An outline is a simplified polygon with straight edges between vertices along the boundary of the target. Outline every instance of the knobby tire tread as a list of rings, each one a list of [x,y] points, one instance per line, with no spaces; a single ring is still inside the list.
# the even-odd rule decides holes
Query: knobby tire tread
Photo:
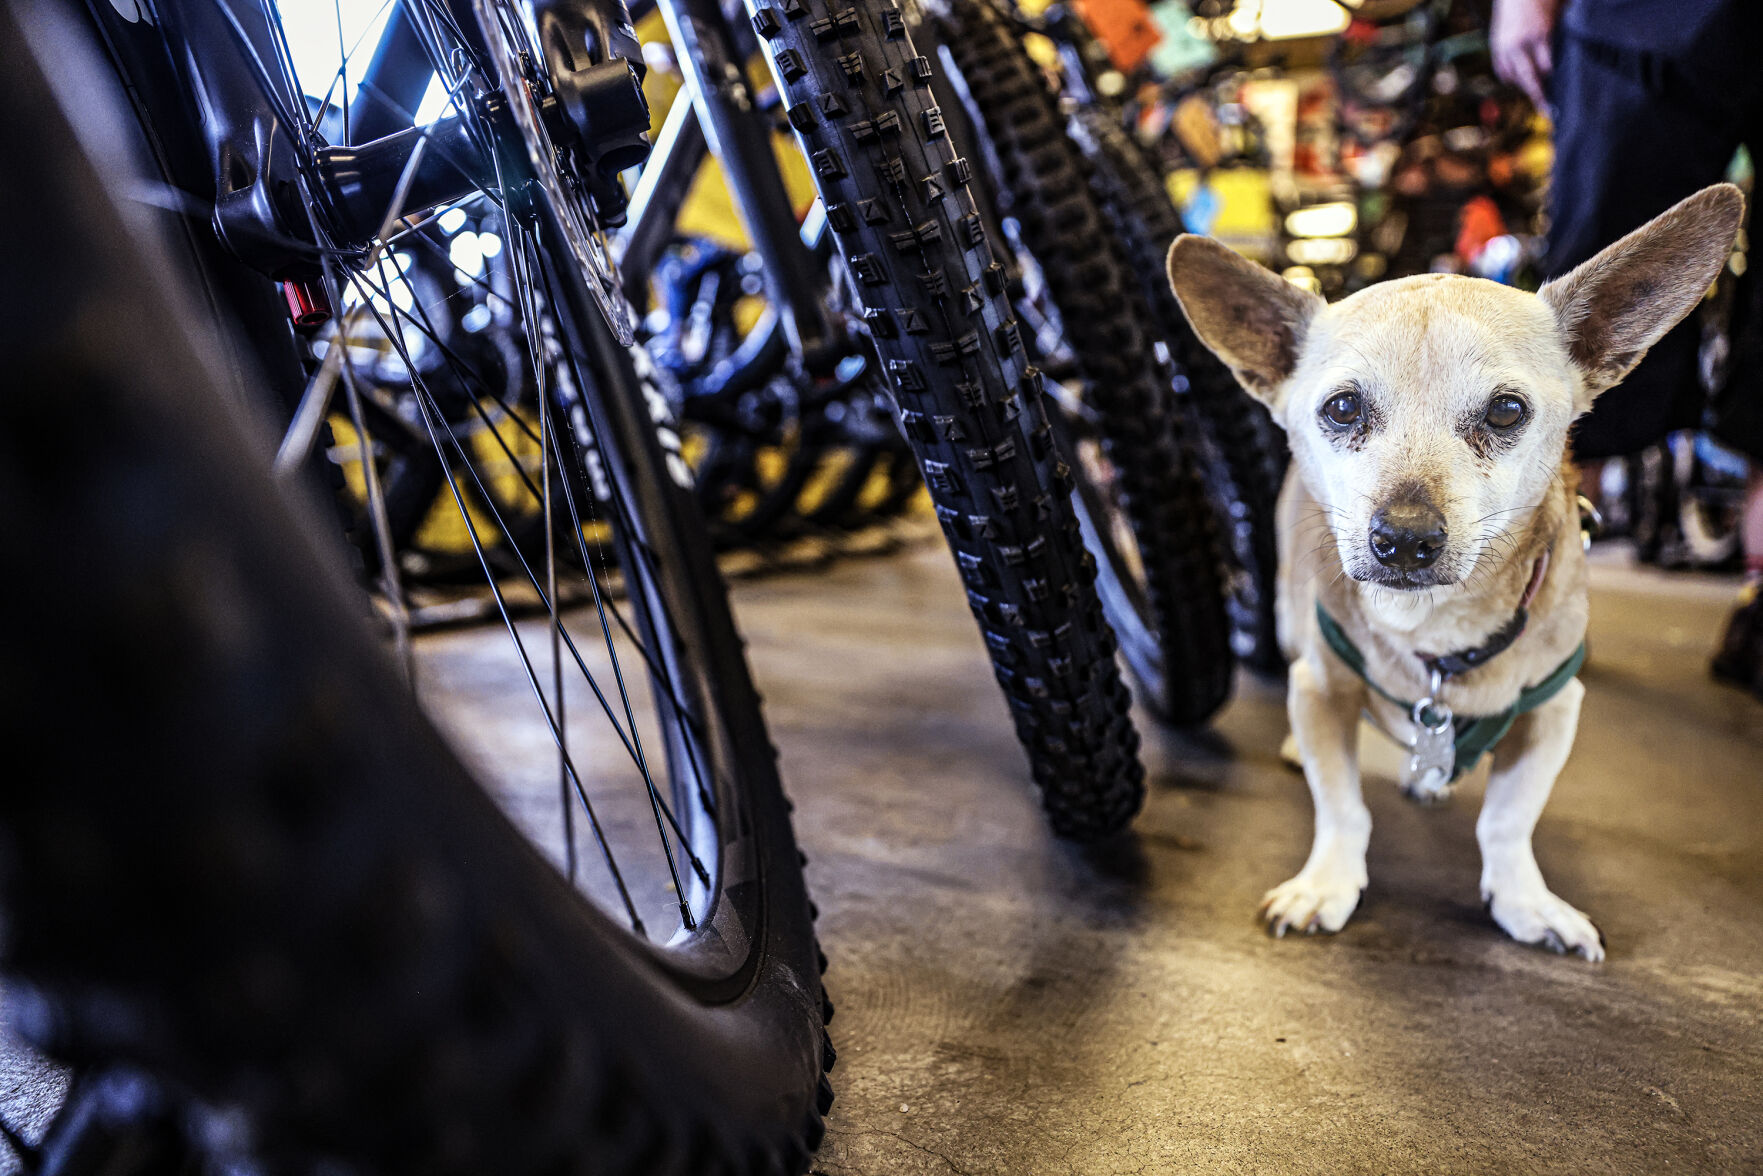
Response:
[[[1106,836],[1125,826],[1142,804],[1145,789],[1127,688],[1114,661],[1115,642],[1093,588],[1095,565],[1082,545],[1071,500],[1072,471],[1052,442],[1039,374],[1029,364],[1005,292],[1005,272],[992,253],[967,185],[972,165],[955,153],[930,90],[932,64],[916,49],[905,12],[893,1],[847,7],[838,0],[748,0],[749,13],[782,90],[787,114],[811,167],[895,400],[901,427],[920,464],[1055,833],[1082,840]]]
[[[1285,668],[1274,625],[1277,554],[1274,514],[1288,459],[1284,436],[1265,406],[1248,395],[1223,363],[1198,339],[1168,284],[1165,259],[1170,242],[1186,229],[1156,170],[1115,115],[1098,108],[1083,108],[1074,116],[1080,144],[1093,165],[1092,182],[1110,226],[1126,252],[1135,278],[1177,370],[1178,404],[1203,453],[1207,491],[1224,538],[1223,545],[1237,573],[1228,596],[1240,658],[1257,670],[1274,673]]]
[[[1086,404],[1097,413],[1102,445],[1120,480],[1122,502],[1145,567],[1148,623],[1161,652],[1161,681],[1142,683],[1152,710],[1176,725],[1200,724],[1229,698],[1233,664],[1221,553],[1212,515],[1194,455],[1197,439],[1173,398],[1172,373],[1153,347],[1160,334],[1114,225],[1091,189],[1091,175],[1035,65],[1006,17],[985,0],[953,0],[941,16],[945,48],[957,67],[999,163],[1003,211],[1017,219],[1022,239],[1041,271],[1083,378]]]

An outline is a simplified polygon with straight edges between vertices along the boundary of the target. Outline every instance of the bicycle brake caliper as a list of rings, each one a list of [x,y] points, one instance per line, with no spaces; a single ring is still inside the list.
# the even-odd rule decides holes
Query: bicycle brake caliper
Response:
[[[556,99],[555,112],[560,115],[581,153],[587,172],[582,178],[589,184],[602,228],[623,225],[627,198],[618,179],[619,173],[644,162],[650,153],[650,111],[641,85],[646,69],[625,0],[534,0],[533,11]]]

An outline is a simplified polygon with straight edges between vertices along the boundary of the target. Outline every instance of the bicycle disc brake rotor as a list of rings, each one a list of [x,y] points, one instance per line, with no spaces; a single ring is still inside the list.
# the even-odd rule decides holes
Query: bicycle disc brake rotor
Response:
[[[543,59],[534,51],[526,22],[520,14],[510,12],[505,0],[474,0],[474,8],[488,47],[496,77],[521,137],[538,185],[557,222],[570,251],[584,273],[585,284],[623,346],[630,347],[636,341],[628,305],[618,281],[607,242],[586,196],[570,188],[558,171],[561,150],[555,145],[542,115],[534,87],[542,81],[537,63]]]

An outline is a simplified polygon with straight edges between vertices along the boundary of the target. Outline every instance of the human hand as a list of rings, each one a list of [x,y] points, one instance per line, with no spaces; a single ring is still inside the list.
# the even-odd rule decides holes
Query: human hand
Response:
[[[1495,0],[1490,31],[1490,45],[1496,72],[1504,80],[1519,87],[1542,110],[1549,110],[1545,82],[1552,69],[1551,36],[1562,7],[1562,0]]]

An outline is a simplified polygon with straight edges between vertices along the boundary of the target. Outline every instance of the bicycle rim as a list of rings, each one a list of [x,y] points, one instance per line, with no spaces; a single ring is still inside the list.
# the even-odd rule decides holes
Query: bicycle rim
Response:
[[[701,590],[718,573],[694,554],[676,502],[690,485],[664,412],[642,358],[625,351],[630,322],[586,199],[573,194],[556,161],[564,156],[536,115],[546,85],[525,17],[505,0],[473,0],[478,34],[458,27],[449,8],[428,0],[409,4],[442,95],[498,170],[500,188],[462,201],[444,217],[406,218],[393,206],[365,257],[332,247],[326,269],[341,297],[339,318],[314,348],[318,371],[337,348],[338,417],[353,444],[353,474],[372,518],[383,514],[375,418],[397,417],[428,444],[441,474],[436,518],[449,519],[458,561],[477,567],[477,598],[509,639],[492,676],[530,706],[459,704],[455,670],[488,666],[458,638],[410,639],[398,578],[399,551],[381,550],[381,603],[407,652],[416,690],[513,820],[598,909],[651,947],[666,968],[710,997],[740,990],[763,919],[759,900],[723,900],[756,872],[757,851],[741,834],[745,763],[730,729],[760,722],[739,689],[724,697],[728,660],[712,649],[730,623]],[[470,363],[457,324],[474,315],[517,345],[525,364],[524,394]],[[441,317],[411,294],[411,253],[444,254],[461,308]],[[333,91],[298,137],[309,143],[347,76],[303,89],[286,57],[291,89]],[[363,349],[378,355],[377,369],[355,362]],[[504,102],[502,121],[485,104],[492,94]]]

